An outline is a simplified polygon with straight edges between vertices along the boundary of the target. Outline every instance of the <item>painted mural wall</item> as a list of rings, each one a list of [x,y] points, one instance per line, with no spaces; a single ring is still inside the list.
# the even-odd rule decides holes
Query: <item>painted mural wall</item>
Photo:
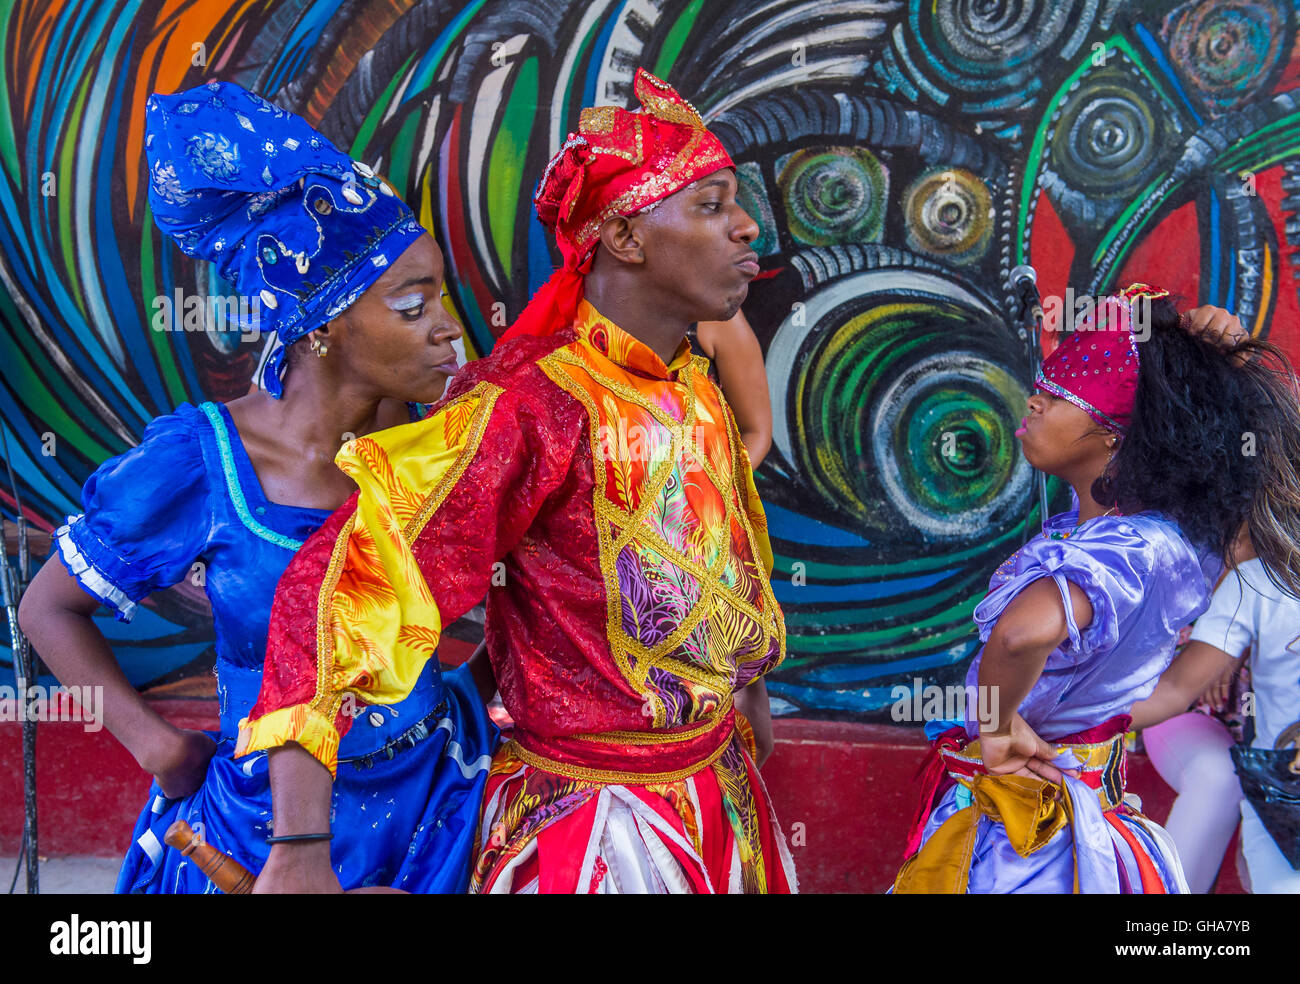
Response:
[[[1103,291],[1137,278],[1170,286],[1190,303],[1222,304],[1295,355],[1300,343],[1293,255],[1300,228],[1300,110],[1295,4],[1281,0],[1169,3],[1128,0],[744,0],[283,0],[18,0],[0,7],[0,278],[0,410],[25,515],[47,531],[76,511],[80,486],[99,463],[135,444],[149,419],[185,401],[230,399],[246,391],[263,343],[196,320],[189,331],[153,331],[154,297],[226,290],[158,233],[147,205],[141,109],[147,96],[221,78],[241,82],[307,119],[398,185],[446,250],[469,355],[482,354],[550,273],[554,257],[529,204],[536,179],[585,104],[629,102],[638,64],[673,82],[697,106],[738,161],[743,204],[760,224],[763,271],[744,308],[764,347],[775,418],[774,449],[758,474],[776,547],[775,588],[788,616],[789,660],[769,685],[777,713],[887,721],[893,684],[957,682],[975,648],[970,616],[994,568],[1039,522],[1030,472],[1013,437],[1031,379],[1031,345],[1009,317],[1008,270],[1032,261],[1046,293]],[[212,656],[200,585],[161,593],[130,624],[102,623],[137,685],[201,671]],[[0,482],[0,507],[13,518],[14,495]]]

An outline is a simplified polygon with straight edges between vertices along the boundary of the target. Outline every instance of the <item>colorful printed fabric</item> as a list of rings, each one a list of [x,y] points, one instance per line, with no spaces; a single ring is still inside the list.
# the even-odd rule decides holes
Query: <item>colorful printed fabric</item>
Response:
[[[479,835],[480,851],[471,890],[487,893],[551,894],[708,893],[789,893],[796,890],[794,867],[751,754],[738,734],[715,764],[681,780],[651,785],[600,784],[564,777],[531,766],[508,749],[496,757],[490,777]]]
[[[921,851],[899,872],[898,893],[1043,894],[1188,894],[1188,889],[1175,846],[1165,829],[1126,804],[1103,810],[1094,791],[1067,775],[1062,785],[1015,776],[981,777],[969,785],[956,784],[935,809],[926,825]],[[1061,768],[1073,767],[1073,758],[1067,750],[1053,762]],[[929,853],[948,863],[920,868]],[[1036,827],[1026,821],[1036,810],[1044,816]]]
[[[1123,761],[1114,748],[1103,751],[1098,743],[1123,733],[1133,704],[1149,696],[1172,659],[1179,629],[1204,612],[1219,564],[1210,553],[1199,554],[1172,521],[1157,513],[1097,517],[1079,525],[1077,501],[1069,512],[1049,518],[1042,531],[999,567],[991,577],[988,594],[973,613],[981,640],[987,643],[999,618],[1029,585],[1049,578],[1061,593],[1069,637],[1047,657],[1042,672],[1017,710],[1031,728],[1050,742],[1062,742],[1059,768],[1083,768],[1085,779],[1010,792],[1040,798],[1045,817],[1062,817],[1049,798],[1069,795],[1074,808],[1065,823],[1046,831],[1030,844],[1016,835],[1037,825],[1008,825],[996,818],[1000,782],[982,782],[984,800],[963,784],[922,784],[922,834],[908,846],[922,850],[950,819],[975,805],[978,818],[967,813],[941,836],[946,839],[963,830],[970,836],[969,861],[943,877],[946,885],[964,885],[970,893],[1047,892],[1086,892],[1142,893],[1187,891],[1175,848],[1164,830],[1123,803]],[[980,725],[972,702],[962,735],[939,735],[936,745],[951,778],[959,756],[950,751],[978,738]],[[1070,584],[1086,593],[1093,615],[1082,628],[1074,623],[1069,593]],[[973,660],[965,680],[973,694],[978,686],[983,650]],[[1097,756],[1082,762],[1076,752]],[[1072,529],[1068,540],[1053,536]]]
[[[281,344],[264,367],[263,386],[272,396],[280,397],[286,345],[345,311],[424,232],[411,211],[370,168],[349,158],[303,119],[230,82],[213,81],[177,94],[153,94],[146,105],[146,151],[150,171],[149,200],[154,218],[186,254],[215,262],[219,274],[244,294],[260,299],[259,330],[276,333]]]
[[[771,560],[764,517],[734,418],[685,342],[669,364],[584,303],[576,329],[548,339],[520,338],[465,368],[430,419],[350,442],[336,460],[357,481],[360,492],[305,545],[281,581],[272,617],[263,692],[241,731],[240,754],[296,740],[332,769],[339,735],[347,731],[346,698],[381,704],[401,699],[432,651],[445,622],[459,617],[487,594],[487,643],[502,698],[516,724],[510,753],[538,770],[594,784],[636,786],[678,782],[728,759],[736,731],[732,694],[782,661],[785,624],[768,582]],[[736,769],[734,802],[760,795],[752,768]],[[745,806],[739,816],[769,816],[762,808]],[[779,854],[764,840],[763,857]]]
[[[1078,774],[1064,776],[1060,785],[1035,777],[987,775],[977,739],[969,742],[959,729],[939,737],[931,763],[941,771],[953,795],[945,797],[938,811],[917,831],[919,850],[913,848],[892,889],[897,894],[961,894],[971,891],[1070,891],[1087,894],[1160,894],[1188,892],[1178,857],[1169,835],[1124,801],[1126,762],[1124,735],[1131,718],[1123,714],[1085,732],[1056,741],[1053,765]],[[988,855],[1002,864],[987,864]]]

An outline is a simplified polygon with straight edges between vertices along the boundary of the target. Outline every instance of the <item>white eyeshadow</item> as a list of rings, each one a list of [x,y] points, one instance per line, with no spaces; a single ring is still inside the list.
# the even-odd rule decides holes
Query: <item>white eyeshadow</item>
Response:
[[[401,311],[411,309],[418,307],[424,303],[426,298],[421,294],[413,294],[390,301],[389,305],[393,310]]]

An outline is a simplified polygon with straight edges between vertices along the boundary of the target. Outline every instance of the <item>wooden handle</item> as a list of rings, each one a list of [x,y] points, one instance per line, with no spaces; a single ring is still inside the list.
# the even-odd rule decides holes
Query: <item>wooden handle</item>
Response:
[[[178,850],[196,864],[218,889],[229,895],[250,894],[256,877],[232,858],[206,842],[183,820],[178,820],[168,828],[164,838],[165,843]]]
[[[227,895],[250,894],[256,877],[231,857],[207,843],[184,820],[177,820],[168,829],[164,837],[164,842],[192,860],[217,888]],[[403,890],[385,886],[372,886],[350,890],[347,894],[410,894]]]

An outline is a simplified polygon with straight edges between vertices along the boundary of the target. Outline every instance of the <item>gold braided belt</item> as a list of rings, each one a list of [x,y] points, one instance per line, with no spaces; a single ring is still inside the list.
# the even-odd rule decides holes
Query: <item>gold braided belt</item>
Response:
[[[643,785],[672,782],[692,775],[717,761],[737,736],[747,747],[753,740],[746,741],[747,722],[734,711],[729,700],[708,720],[674,728],[639,732],[624,731],[585,735],[543,737],[518,728],[502,751],[539,769],[569,778],[593,783]]]
[[[1003,825],[1009,842],[1018,855],[1026,858],[1047,844],[1063,828],[1072,824],[1077,807],[1067,786],[1040,778],[1009,775],[995,776],[985,773],[978,739],[961,749],[940,750],[949,776],[970,792],[970,804],[951,815],[901,868],[893,886],[894,894],[965,894],[981,815]],[[1058,744],[1055,764],[1062,769],[1078,769],[1080,781],[1093,790],[1103,813],[1117,808],[1123,802],[1125,751],[1123,733],[1109,740],[1085,744]],[[1077,764],[1062,758],[1070,754]]]

